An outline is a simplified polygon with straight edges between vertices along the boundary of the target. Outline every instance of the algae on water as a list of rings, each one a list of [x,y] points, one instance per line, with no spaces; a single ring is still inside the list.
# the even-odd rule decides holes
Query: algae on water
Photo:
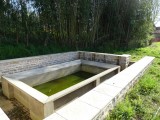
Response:
[[[65,89],[78,83],[88,78],[93,76],[94,74],[82,71],[77,72],[75,73],[61,78],[47,82],[37,86],[34,86],[34,88],[43,93],[47,95],[48,96],[50,96]]]

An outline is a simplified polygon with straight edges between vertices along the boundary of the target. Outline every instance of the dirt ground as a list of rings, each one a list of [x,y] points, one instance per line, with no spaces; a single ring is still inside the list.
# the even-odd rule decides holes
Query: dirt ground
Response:
[[[2,88],[0,84],[0,106],[10,119],[11,120],[31,120],[30,116],[29,118],[29,113],[28,109],[27,109],[20,103],[15,99],[8,99],[4,96],[2,92]]]

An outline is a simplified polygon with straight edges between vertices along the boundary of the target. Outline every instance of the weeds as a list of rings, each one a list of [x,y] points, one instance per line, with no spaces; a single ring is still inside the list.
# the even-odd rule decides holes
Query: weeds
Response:
[[[133,109],[134,109],[129,100],[128,99],[127,97],[126,100],[123,102],[117,105],[117,106],[113,111],[111,114],[109,119],[112,120],[117,120],[115,119],[124,120],[130,120],[134,114],[135,114]]]
[[[142,95],[148,95],[154,90],[156,90],[156,84],[157,84],[156,80],[155,80],[150,76],[145,76],[142,81],[139,82],[140,87],[139,88],[139,93]]]

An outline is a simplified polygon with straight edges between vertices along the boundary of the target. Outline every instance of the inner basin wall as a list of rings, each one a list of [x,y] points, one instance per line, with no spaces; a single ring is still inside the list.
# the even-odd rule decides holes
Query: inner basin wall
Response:
[[[106,71],[106,69],[95,66],[85,65],[81,64],[81,62],[74,61],[71,63],[66,63],[69,64],[65,67],[63,64],[62,66],[57,68],[56,70],[51,70],[53,71],[46,72],[39,74],[30,76],[25,78],[19,79],[21,81],[32,87],[35,86],[51,81],[59,78],[64,77],[71,74],[75,73],[79,71],[90,72],[88,73],[98,74],[104,71],[105,69]]]
[[[66,67],[62,65],[61,67],[56,69],[56,70],[51,71],[42,73],[37,75],[30,76],[25,78],[19,79],[21,81],[27,84],[28,85],[34,87],[32,86],[36,86],[50,81],[66,76],[72,74],[81,70],[81,64],[82,63],[78,62],[77,63],[73,65],[73,64],[66,66]]]

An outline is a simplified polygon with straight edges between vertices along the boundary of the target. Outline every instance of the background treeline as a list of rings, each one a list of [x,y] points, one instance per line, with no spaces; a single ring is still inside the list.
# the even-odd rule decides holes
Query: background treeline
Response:
[[[12,55],[16,46],[18,50],[15,53],[19,52],[19,56],[23,56],[23,53],[20,53],[19,48],[29,47],[27,48],[31,50],[27,53],[25,50],[25,54],[31,55],[33,54],[29,52],[33,52],[39,45],[37,52],[42,51],[44,47],[46,49],[43,51],[55,51],[55,49],[67,48],[73,50],[86,49],[104,51],[109,51],[119,49],[124,49],[138,47],[148,45],[149,41],[151,38],[151,34],[154,27],[153,23],[158,11],[158,0],[0,0],[0,55],[7,48],[9,48],[8,52]],[[41,54],[46,53],[44,52],[40,52]],[[10,45],[6,47],[5,45]],[[35,55],[40,53],[35,53]],[[58,48],[51,48],[56,47]]]

